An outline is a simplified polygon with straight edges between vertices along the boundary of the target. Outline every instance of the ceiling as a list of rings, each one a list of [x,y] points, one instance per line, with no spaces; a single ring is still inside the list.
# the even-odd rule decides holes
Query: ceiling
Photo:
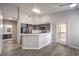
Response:
[[[35,15],[43,15],[57,12],[68,10],[72,9],[74,8],[70,8],[69,5],[62,6],[62,7],[58,5],[67,4],[65,3],[12,3],[12,5],[19,7],[20,7],[20,9],[28,14]],[[37,8],[41,10],[41,13],[39,14],[34,13],[32,10],[33,8]]]

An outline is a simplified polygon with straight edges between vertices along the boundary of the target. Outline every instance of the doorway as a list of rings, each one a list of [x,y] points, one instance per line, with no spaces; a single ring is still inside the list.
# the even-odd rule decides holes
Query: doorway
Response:
[[[12,24],[3,24],[3,40],[11,40],[12,38]]]
[[[59,24],[57,27],[57,42],[62,44],[66,44],[67,46],[67,30],[68,26],[67,28],[67,23],[65,24]]]
[[[3,22],[3,49],[7,48],[5,49],[8,50],[6,49],[10,47],[11,48],[17,41],[17,21],[15,21],[4,19]]]

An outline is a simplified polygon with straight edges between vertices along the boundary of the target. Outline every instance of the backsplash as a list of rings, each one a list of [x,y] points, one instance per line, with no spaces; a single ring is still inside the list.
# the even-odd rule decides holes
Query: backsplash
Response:
[[[50,32],[50,23],[46,24],[37,25],[27,24],[21,24],[21,33],[26,33],[24,34],[33,33],[45,33]]]

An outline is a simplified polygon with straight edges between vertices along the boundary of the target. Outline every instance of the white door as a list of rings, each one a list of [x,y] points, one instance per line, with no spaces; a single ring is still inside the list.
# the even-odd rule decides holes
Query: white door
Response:
[[[67,24],[61,24],[57,25],[57,41],[58,43],[67,44]]]

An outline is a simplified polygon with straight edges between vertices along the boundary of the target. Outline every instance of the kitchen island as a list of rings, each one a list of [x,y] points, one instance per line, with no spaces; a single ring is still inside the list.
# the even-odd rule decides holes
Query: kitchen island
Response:
[[[20,35],[22,36],[22,48],[25,49],[39,49],[51,43],[52,41],[52,33],[50,31],[49,33],[45,33],[35,34],[24,34]]]

